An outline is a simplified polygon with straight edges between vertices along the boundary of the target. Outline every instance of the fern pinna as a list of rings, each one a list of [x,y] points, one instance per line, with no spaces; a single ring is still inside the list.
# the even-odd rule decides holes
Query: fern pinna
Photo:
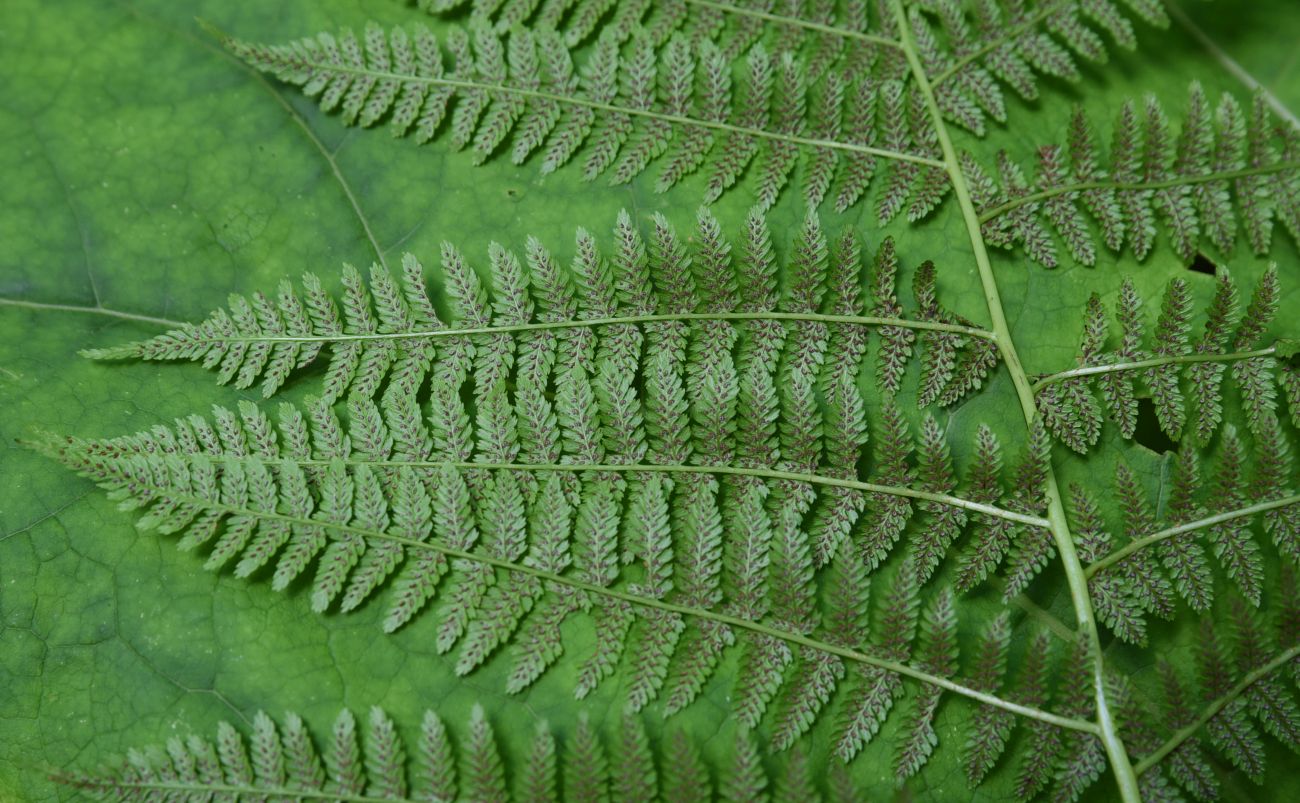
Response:
[[[1203,247],[1275,251],[1274,227],[1300,231],[1297,133],[1259,97],[1246,106],[1193,85],[1178,133],[1154,98],[1121,106],[1105,157],[1084,115],[1030,160],[975,146],[1009,115],[1004,86],[1027,98],[1106,55],[1106,39],[1131,48],[1134,16],[1162,25],[1160,3],[1099,0],[877,3],[525,2],[420,4],[467,23],[319,37],[280,47],[226,40],[237,55],[342,111],[343,120],[470,148],[481,162],[504,150],[549,172],[577,160],[585,177],[629,181],[654,167],[661,192],[697,173],[707,201],[741,181],[753,183],[757,206],[733,232],[703,209],[689,238],[663,218],[619,217],[607,242],[579,229],[568,265],[539,240],[489,249],[487,283],[454,246],[444,244],[433,289],[418,259],[342,274],[338,299],[312,274],[144,342],[89,351],[92,357],[200,361],[223,381],[271,396],[299,373],[319,375],[317,397],[269,413],[249,401],[113,440],[49,437],[38,446],[102,485],[152,527],[243,577],[267,573],[277,589],[310,574],[312,608],[349,610],[381,598],[390,632],[428,610],[438,647],[464,675],[491,661],[506,664],[506,692],[519,693],[562,664],[578,698],[615,683],[629,712],[675,713],[697,704],[711,682],[729,682],[729,714],[778,753],[821,738],[836,768],[868,751],[898,784],[920,773],[940,750],[958,754],[968,783],[1072,802],[1109,772],[1124,800],[1214,799],[1226,776],[1262,779],[1269,743],[1300,748],[1300,715],[1290,689],[1300,648],[1294,567],[1300,563],[1300,503],[1292,460],[1300,398],[1295,342],[1277,335],[1284,269],[1239,284],[1221,269],[1202,321],[1189,280],[1174,279],[1158,302],[1144,277],[1105,287],[1085,305],[1077,365],[1031,375],[1002,300],[992,247],[1017,248],[1041,264],[1100,262],[1100,244],[1141,260],[1162,246],[1188,261]],[[874,225],[932,217],[946,203],[966,227],[971,258],[936,267],[874,232],[827,233],[813,210],[791,237],[771,235],[764,214],[797,176],[802,203],[844,210],[872,195]],[[1160,644],[1204,618],[1194,652],[1145,671],[1117,652]],[[743,741],[723,797],[753,799],[763,781],[754,745]],[[960,314],[944,276],[975,274],[987,314]],[[1126,443],[1155,428],[1179,449],[1162,463]],[[560,626],[575,621],[594,634],[594,647],[574,656]],[[986,406],[998,394],[1014,396],[1009,427]],[[599,754],[594,739],[573,737],[577,755]]]
[[[912,45],[941,118],[983,137],[986,117],[1007,121],[1003,82],[1027,99],[1038,96],[1037,72],[1077,80],[1074,55],[1104,61],[1107,45],[1086,19],[1122,46],[1134,46],[1134,26],[1109,0],[1044,2],[1032,13],[1018,3],[984,2],[970,15],[954,0],[916,4],[908,13],[911,43],[900,42],[898,23],[883,2],[876,33],[868,33],[867,3],[823,3],[806,9],[691,1],[673,3],[476,3],[469,28],[450,27],[441,45],[429,28],[367,29],[360,40],[349,31],[274,47],[227,40],[237,56],[319,98],[325,111],[341,108],[344,122],[368,126],[388,117],[394,133],[426,141],[446,129],[453,149],[469,147],[480,162],[508,149],[513,163],[536,159],[548,174],[581,154],[583,176],[625,183],[657,164],[656,189],[664,192],[697,171],[705,176],[704,201],[710,203],[748,174],[759,206],[770,207],[797,173],[803,203],[847,210],[875,189],[876,218],[882,226],[904,212],[909,222],[929,218],[951,192],[937,130],[903,53]],[[1094,265],[1099,241],[1084,221],[1080,205],[1097,221],[1103,244],[1145,259],[1162,227],[1180,255],[1189,260],[1203,239],[1228,252],[1241,225],[1256,251],[1267,252],[1275,219],[1300,236],[1300,138],[1258,98],[1247,115],[1230,95],[1215,105],[1194,84],[1178,136],[1155,99],[1123,107],[1107,160],[1098,156],[1087,118],[1076,114],[1067,144],[1039,148],[1037,178],[1031,182],[1011,155],[999,154],[996,180],[969,151],[959,157],[989,245],[1021,246],[1032,259],[1052,268],[1060,259],[1051,228],[1076,262]],[[1158,25],[1166,22],[1160,3],[1136,1],[1129,10]],[[579,48],[599,22],[601,36]],[[511,26],[536,15],[536,27]],[[429,3],[439,9],[463,4]]]
[[[940,306],[934,266],[919,266],[907,305],[895,289],[898,259],[888,239],[865,261],[852,231],[834,238],[810,215],[780,266],[763,216],[754,211],[737,237],[727,238],[705,211],[688,249],[662,217],[651,219],[647,237],[626,213],[618,218],[607,255],[588,232],[579,231],[572,266],[562,266],[534,239],[522,258],[493,245],[491,291],[454,246],[442,248],[443,292],[430,295],[420,263],[408,254],[399,280],[375,266],[368,282],[347,268],[339,303],[309,274],[300,292],[285,282],[276,297],[235,297],[206,321],[93,356],[199,360],[242,387],[259,382],[267,395],[329,348],[320,398],[279,408],[275,422],[250,402],[110,441],[50,438],[43,447],[145,513],[141,526],[183,535],[181,547],[207,549],[207,566],[249,576],[270,565],[277,589],[312,570],[312,608],[350,610],[383,591],[390,632],[430,607],[438,620],[436,645],[466,674],[498,654],[510,667],[506,691],[521,692],[562,657],[561,622],[587,616],[598,637],[595,652],[577,657],[576,696],[583,697],[621,666],[630,711],[657,701],[668,714],[688,707],[733,651],[741,667],[731,696],[734,714],[745,726],[766,728],[776,749],[790,748],[824,714],[835,721],[835,753],[848,761],[870,742],[914,681],[893,748],[899,779],[917,772],[937,743],[933,719],[945,695],[973,707],[964,759],[972,783],[1003,761],[1015,767],[1025,797],[1049,786],[1070,799],[1105,768],[1087,689],[1092,648],[1084,636],[1062,645],[1003,613],[979,626],[979,644],[961,656],[957,596],[991,581],[1003,600],[1015,601],[1056,555],[1047,497],[1048,429],[1035,429],[1024,454],[1006,457],[993,430],[982,427],[959,469],[936,416],[913,417],[892,395],[911,370],[920,407],[955,404],[984,382],[998,361],[988,333]],[[1247,526],[1262,515],[1282,554],[1300,560],[1287,439],[1271,404],[1257,412],[1261,480],[1246,482],[1242,441],[1231,432],[1207,503],[1193,464],[1163,528],[1130,473],[1119,473],[1126,542],[1113,545],[1094,499],[1074,488],[1068,503],[1096,614],[1122,640],[1143,641],[1146,613],[1172,616],[1176,592],[1200,612],[1214,605],[1210,565],[1195,536],[1204,529],[1244,599],[1260,602],[1263,557]],[[1030,661],[1017,672],[1007,668],[1014,630],[1027,630]],[[1255,337],[1272,313],[1266,300],[1253,304],[1239,330]],[[863,369],[889,394],[872,401],[859,387]],[[1096,311],[1088,353],[1101,352],[1106,323]],[[1276,292],[1276,274],[1268,273],[1255,296],[1265,300]],[[1033,736],[1009,739],[1019,714]],[[451,320],[434,307],[445,296]],[[346,398],[342,419],[330,402]]]
[[[202,801],[214,799],[320,799],[451,803],[455,800],[542,803],[561,800],[676,801],[699,803],[715,800],[742,803],[763,799],[792,803],[821,799],[821,788],[803,752],[793,751],[779,772],[769,772],[751,734],[737,735],[729,764],[711,769],[689,738],[678,732],[656,750],[638,717],[625,713],[612,736],[605,736],[584,717],[572,733],[559,737],[545,722],[539,723],[520,771],[506,774],[503,750],[482,707],[476,705],[457,736],[432,709],[425,712],[415,741],[404,740],[384,710],[374,706],[363,726],[348,709],[342,710],[330,729],[315,736],[299,715],[288,714],[279,726],[264,712],[256,713],[247,737],[227,722],[218,724],[215,743],[195,734],[131,752],[125,764],[112,772],[64,774],[60,780],[97,798],[128,803],[157,800]],[[848,802],[862,800],[864,794],[842,768],[828,778],[826,800]]]

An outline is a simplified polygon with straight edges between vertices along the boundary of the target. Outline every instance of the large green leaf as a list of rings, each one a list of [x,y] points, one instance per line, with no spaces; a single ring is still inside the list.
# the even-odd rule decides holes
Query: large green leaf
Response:
[[[153,336],[170,320],[198,320],[229,293],[273,288],[279,279],[312,269],[335,286],[340,263],[395,262],[408,250],[432,264],[441,240],[451,240],[482,265],[490,240],[518,249],[534,233],[567,260],[577,225],[606,233],[618,208],[662,212],[687,232],[700,187],[660,196],[646,177],[625,188],[581,183],[576,167],[545,178],[498,157],[479,168],[438,142],[423,147],[346,127],[289,88],[256,74],[226,53],[194,17],[248,40],[285,41],[322,30],[415,22],[424,16],[399,2],[296,1],[239,10],[224,2],[49,3],[9,0],[0,19],[0,165],[0,393],[4,447],[0,496],[0,798],[39,802],[72,795],[47,779],[53,769],[115,761],[129,748],[192,729],[210,733],[217,721],[250,722],[255,710],[298,711],[310,722],[327,723],[339,708],[385,707],[405,732],[415,733],[419,712],[434,706],[448,723],[466,722],[476,701],[487,709],[509,760],[522,761],[539,718],[571,734],[582,711],[607,732],[618,722],[623,690],[605,687],[577,707],[571,696],[576,664],[563,664],[517,698],[501,695],[507,666],[494,663],[463,679],[433,649],[434,622],[425,618],[389,637],[382,633],[383,605],[315,617],[305,586],[275,595],[267,584],[198,571],[200,561],[135,528],[90,484],[15,443],[43,431],[110,437],[253,395],[216,387],[199,367],[91,363],[76,351]],[[1286,0],[1219,4],[1189,10],[1218,52],[1214,55],[1177,23],[1170,32],[1143,31],[1141,50],[1086,73],[1081,83],[1032,103],[1011,102],[1012,124],[973,148],[1021,152],[1062,137],[1069,102],[1105,120],[1120,100],[1149,91],[1180,109],[1188,79],[1198,78],[1211,93],[1244,90],[1220,59],[1234,58],[1284,103],[1300,104],[1300,81],[1290,44],[1300,19]],[[1029,374],[1072,366],[1085,299],[1095,290],[1112,299],[1124,274],[1150,299],[1183,267],[1163,242],[1144,264],[1104,256],[1095,270],[1069,266],[1047,274],[1015,255],[993,254],[1005,308]],[[961,221],[952,216],[895,232],[909,269],[925,258],[939,262],[949,306],[977,321],[987,316]],[[909,791],[916,797],[941,800],[967,797],[959,747],[960,709],[944,708],[935,728],[944,745]],[[725,766],[732,741],[726,678],[705,688],[707,698],[668,722],[697,740],[715,766]],[[1156,453],[1109,439],[1085,461],[1059,461],[1063,482],[1109,477],[1122,456],[1155,493],[1169,469]],[[1004,373],[989,391],[951,417],[950,427],[986,422],[1007,435],[1024,430]],[[889,743],[851,766],[864,787],[881,798],[895,794]],[[1060,571],[1050,571],[1034,588],[1035,603],[1065,621],[1073,619]],[[1300,260],[1292,243],[1278,241],[1285,309],[1300,303]],[[1148,653],[1115,643],[1106,660],[1140,676],[1153,663]],[[1172,659],[1188,658],[1197,632],[1188,624],[1162,634]],[[804,214],[788,196],[770,214],[773,231],[793,233]],[[1283,800],[1293,782],[1280,748],[1267,777],[1269,795]],[[742,191],[725,196],[714,211],[729,229],[738,226],[748,202]],[[1233,275],[1252,287],[1264,265],[1241,248],[1232,258]],[[1015,777],[1005,768],[978,790],[981,799],[1003,799]],[[860,225],[873,248],[879,240],[868,217],[852,211],[827,226]],[[1223,793],[1243,801],[1260,793],[1247,780],[1231,777]],[[814,729],[808,752],[828,754],[831,725]],[[574,622],[565,631],[566,644],[579,651],[593,636]],[[986,614],[999,604],[990,594],[965,600]],[[1200,301],[1213,292],[1209,277],[1191,276]],[[285,391],[292,400],[311,390],[304,382]]]

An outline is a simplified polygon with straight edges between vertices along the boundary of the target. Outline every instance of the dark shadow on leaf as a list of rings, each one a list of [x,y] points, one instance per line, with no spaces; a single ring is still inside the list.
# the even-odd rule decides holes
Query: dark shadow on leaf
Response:
[[[1188,270],[1210,276],[1215,276],[1217,268],[1214,262],[1202,253],[1197,252],[1193,260],[1188,266]]]
[[[1138,403],[1138,414],[1134,438],[1138,443],[1159,454],[1163,454],[1177,451],[1179,445],[1169,437],[1162,429],[1156,413],[1154,404],[1150,398],[1139,398]]]

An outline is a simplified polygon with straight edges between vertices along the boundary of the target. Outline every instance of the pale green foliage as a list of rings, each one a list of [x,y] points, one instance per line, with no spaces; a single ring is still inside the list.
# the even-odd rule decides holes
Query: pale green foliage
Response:
[[[317,799],[322,797],[351,800],[451,803],[455,800],[543,803],[547,801],[650,800],[712,799],[713,787],[706,777],[684,778],[698,756],[665,755],[656,757],[645,742],[638,718],[627,714],[622,719],[622,737],[602,736],[583,719],[574,733],[559,738],[542,720],[538,722],[527,767],[512,793],[493,728],[481,707],[476,705],[467,724],[459,723],[453,738],[435,712],[425,711],[425,726],[416,744],[405,744],[382,709],[372,708],[361,738],[351,711],[342,710],[331,733],[311,734],[298,716],[289,713],[280,727],[262,711],[257,713],[249,736],[224,721],[218,727],[215,745],[201,736],[175,737],[164,747],[150,746],[131,751],[125,764],[111,773],[63,775],[59,780],[97,799],[128,803],[160,799],[200,802],[233,794],[238,799]],[[720,769],[719,792],[725,800],[752,801],[756,792],[775,783],[793,800],[809,800],[797,790],[816,789],[801,760],[769,775],[751,738],[742,735],[737,742],[737,765]],[[610,768],[605,752],[612,749],[623,761]],[[663,763],[665,780],[661,783],[653,769],[656,758]],[[688,794],[682,784],[693,785]]]
[[[37,446],[99,484],[150,528],[245,578],[267,568],[278,591],[309,573],[312,609],[348,611],[380,599],[389,633],[427,612],[434,621],[432,645],[461,676],[502,661],[507,694],[520,694],[560,665],[579,701],[617,687],[626,715],[616,735],[601,733],[583,708],[568,734],[539,729],[525,758],[502,756],[482,708],[458,741],[429,713],[417,752],[376,709],[363,739],[348,713],[337,721],[322,765],[299,721],[255,720],[248,746],[233,727],[161,754],[134,754],[125,775],[100,787],[145,799],[152,778],[182,777],[199,798],[217,777],[253,796],[313,785],[378,798],[556,799],[797,800],[856,793],[834,768],[872,753],[871,773],[905,784],[948,750],[973,786],[995,781],[1019,797],[1077,801],[1109,770],[1126,799],[1214,798],[1222,786],[1209,749],[1250,780],[1262,779],[1269,740],[1300,750],[1300,712],[1291,689],[1300,643],[1300,503],[1292,458],[1300,407],[1300,368],[1278,312],[1283,270],[1264,271],[1247,301],[1223,269],[1201,317],[1190,281],[1172,279],[1156,312],[1132,280],[1099,289],[1083,307],[1077,366],[1030,378],[1002,303],[988,246],[1017,247],[1050,268],[1062,246],[1082,265],[1098,264],[1101,244],[1145,260],[1165,232],[1173,253],[1188,262],[1204,244],[1270,253],[1276,225],[1300,235],[1299,135],[1258,97],[1248,112],[1193,85],[1178,134],[1154,97],[1121,105],[1105,159],[1082,112],[1069,123],[1066,144],[1041,147],[1034,179],[1005,151],[993,170],[953,141],[1009,119],[1004,85],[1030,100],[1050,83],[1135,42],[1131,15],[1164,24],[1160,3],[1095,1],[811,3],[473,2],[468,25],[326,34],[280,47],[225,41],[239,58],[300,88],[345,121],[470,149],[478,163],[499,153],[624,184],[653,168],[661,193],[699,171],[707,202],[745,181],[757,204],[734,232],[703,208],[685,237],[663,216],[617,215],[609,240],[578,228],[568,265],[539,237],[491,244],[483,268],[445,242],[432,275],[410,254],[399,271],[345,267],[336,284],[311,274],[148,340],[87,352],[97,358],[198,361],[237,388],[309,384],[317,396],[270,414],[249,401],[116,439],[46,438]],[[817,207],[848,208],[871,193],[876,226],[960,213],[987,312],[968,319],[944,278],[952,244],[913,256],[871,230],[824,231]],[[706,707],[724,699],[736,736],[714,768],[684,735],[654,740],[637,717],[646,709],[669,716]],[[1144,650],[1164,631],[1201,619],[1190,702],[1184,665],[1126,674],[1115,659],[1114,639]],[[796,179],[807,213],[795,232],[772,234],[764,214]],[[1178,447],[1162,466],[1135,445],[1147,397],[1158,426]],[[1103,449],[1068,488],[1054,438],[1079,453]],[[580,655],[563,633],[571,622],[593,636]],[[771,778],[766,750],[787,751],[785,774]],[[804,736],[817,729],[827,754],[808,757]],[[457,1],[420,4],[461,15]],[[1169,486],[1150,494],[1161,468]]]

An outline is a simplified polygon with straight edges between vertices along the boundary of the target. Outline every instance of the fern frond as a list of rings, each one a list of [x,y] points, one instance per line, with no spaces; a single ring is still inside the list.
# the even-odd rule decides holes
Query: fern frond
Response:
[[[1264,481],[1245,485],[1245,448],[1232,427],[1223,433],[1216,477],[1206,490],[1194,451],[1179,458],[1165,521],[1156,520],[1135,475],[1121,463],[1117,478],[1117,493],[1124,512],[1126,543],[1114,549],[1109,542],[1096,541],[1090,552],[1095,558],[1086,570],[1099,616],[1123,641],[1145,643],[1145,613],[1171,616],[1174,590],[1196,611],[1208,612],[1216,597],[1208,556],[1199,539],[1204,534],[1225,575],[1254,607],[1261,603],[1264,552],[1252,531],[1251,522],[1262,518],[1265,531],[1273,534],[1273,545],[1280,556],[1294,564],[1298,559],[1296,517],[1300,498],[1291,487],[1293,477],[1284,479],[1274,474],[1278,460],[1289,464],[1289,444],[1273,418],[1274,423],[1256,438],[1255,449],[1261,457],[1257,470],[1263,472]],[[1100,526],[1095,505],[1080,492],[1073,498],[1076,514],[1088,532],[1096,532]]]
[[[1274,265],[1261,276],[1244,315],[1240,314],[1235,283],[1225,271],[1219,277],[1201,337],[1192,342],[1191,299],[1186,281],[1175,278],[1169,282],[1156,328],[1147,348],[1143,348],[1145,326],[1138,308],[1141,302],[1130,281],[1121,288],[1117,314],[1124,335],[1118,349],[1107,351],[1108,329],[1101,299],[1095,295],[1089,301],[1083,338],[1078,359],[1079,367],[1040,378],[1034,385],[1038,407],[1051,433],[1079,453],[1086,453],[1101,437],[1103,404],[1125,438],[1132,437],[1136,425],[1134,405],[1138,392],[1137,377],[1149,393],[1162,429],[1173,439],[1185,438],[1195,444],[1207,444],[1219,429],[1223,418],[1222,387],[1228,367],[1241,395],[1248,428],[1261,436],[1275,418],[1277,390],[1287,382],[1278,358],[1287,347],[1282,341],[1260,346],[1277,311],[1278,275]]]
[[[1258,626],[1254,614],[1237,600],[1233,606],[1235,649],[1230,649],[1212,626],[1202,626],[1197,639],[1197,675],[1190,684],[1172,665],[1162,664],[1161,672],[1165,693],[1166,726],[1173,733],[1162,741],[1155,740],[1135,769],[1143,774],[1167,762],[1176,782],[1198,796],[1217,794],[1219,781],[1205,752],[1210,749],[1257,782],[1265,770],[1266,744],[1262,730],[1293,751],[1300,749],[1297,739],[1300,710],[1281,673],[1293,664],[1300,647],[1279,648]],[[1205,705],[1198,713],[1188,697],[1196,695],[1198,688]],[[1284,618],[1279,628],[1284,646],[1289,635]],[[1208,745],[1200,739],[1201,733],[1208,737]]]
[[[1176,142],[1161,106],[1149,95],[1140,107],[1129,101],[1120,111],[1108,159],[1098,154],[1092,127],[1081,110],[1075,112],[1066,144],[1039,148],[1037,177],[1029,182],[1007,156],[1000,157],[1003,179],[1000,186],[973,158],[966,157],[962,168],[983,189],[976,201],[984,234],[992,244],[1010,248],[1021,244],[1032,258],[1050,268],[1059,263],[1057,245],[1048,232],[1053,231],[1076,263],[1095,265],[1099,239],[1115,253],[1127,246],[1138,260],[1144,260],[1154,247],[1157,230],[1166,231],[1175,254],[1189,264],[1204,241],[1226,254],[1231,253],[1240,231],[1244,231],[1254,252],[1265,255],[1270,249],[1275,218],[1292,230],[1288,210],[1294,207],[1300,163],[1294,156],[1300,133],[1273,117],[1262,97],[1256,97],[1248,120],[1232,96],[1224,94],[1213,111],[1202,87],[1192,84],[1184,120]]]
[[[604,15],[611,15],[599,28],[600,32],[622,42],[641,27],[658,43],[681,31],[693,38],[710,38],[731,53],[746,48],[770,29],[781,50],[802,53],[811,62],[821,66],[817,73],[840,60],[850,63],[870,62],[878,46],[898,48],[897,40],[868,31],[867,3],[819,4],[806,10],[796,7],[775,8],[772,4],[752,4],[695,0],[669,0],[660,4],[642,0],[586,0],[570,11],[573,2],[538,3],[534,0],[472,5],[471,20],[493,25],[498,32],[506,32],[519,22],[534,28],[559,30],[569,45],[577,45],[592,35]],[[442,14],[462,8],[467,0],[421,0],[420,7],[432,14]]]
[[[1005,123],[1006,103],[1002,85],[1006,85],[1027,101],[1039,97],[1041,76],[1077,82],[1080,76],[1078,61],[1104,63],[1113,45],[1131,51],[1137,44],[1132,17],[1162,28],[1168,25],[1168,19],[1159,3],[1082,0],[1043,0],[1033,3],[994,0],[969,7],[954,0],[934,0],[919,5],[912,15],[912,29],[927,32],[918,36],[918,45],[944,117],[982,135],[987,117]]]
[[[232,296],[230,313],[218,309],[209,319],[140,343],[86,352],[90,357],[110,359],[193,360],[219,370],[218,380],[246,388],[261,377],[263,394],[270,396],[289,378],[289,369],[267,370],[266,354],[284,351],[284,365],[301,368],[318,358],[328,343],[331,355],[322,398],[326,403],[347,395],[373,398],[387,379],[416,390],[426,381],[433,383],[438,412],[433,441],[435,448],[455,454],[463,452],[463,415],[452,392],[473,372],[475,401],[488,403],[500,381],[514,374],[533,391],[541,391],[554,371],[560,374],[560,394],[603,393],[606,408],[630,388],[603,387],[598,376],[629,377],[642,339],[680,364],[685,355],[684,336],[691,332],[692,357],[733,347],[738,333],[754,333],[777,349],[782,331],[795,333],[785,349],[814,382],[830,329],[856,339],[877,326],[886,341],[879,358],[893,378],[905,368],[913,349],[905,338],[915,331],[925,333],[921,349],[931,400],[951,405],[979,386],[997,358],[990,334],[942,308],[931,267],[917,288],[918,314],[909,320],[893,295],[892,274],[877,269],[878,315],[864,315],[856,302],[827,298],[826,237],[813,215],[791,259],[792,268],[808,265],[804,289],[758,303],[715,288],[704,306],[694,300],[693,260],[712,269],[702,277],[732,288],[755,271],[774,271],[769,255],[742,250],[736,261],[719,257],[731,249],[711,217],[703,214],[694,254],[679,244],[665,220],[656,220],[649,252],[625,213],[615,230],[617,278],[587,232],[578,233],[578,256],[569,271],[558,266],[539,243],[530,240],[524,263],[499,246],[490,248],[495,287],[489,290],[454,246],[442,248],[444,287],[456,317],[449,326],[433,316],[429,290],[414,257],[404,258],[400,292],[383,268],[372,267],[370,294],[355,271],[344,271],[346,325],[316,276],[305,277],[306,306],[319,310],[308,327],[286,335],[281,326],[248,321],[236,329],[230,322],[249,306],[244,297]],[[547,400],[533,393],[528,412],[515,418],[529,446],[546,436]],[[686,391],[699,396],[703,373],[751,362],[743,351],[726,364],[692,358]],[[508,424],[481,413],[477,425],[504,438],[497,451],[504,454],[517,450]],[[853,252],[836,264],[837,287],[847,287],[865,271]],[[278,309],[293,310],[305,305],[288,284],[281,286]],[[572,415],[595,404],[577,400],[553,407],[561,415]],[[893,242],[884,242],[880,259],[893,263]],[[751,226],[767,239],[766,226],[756,213]],[[646,412],[661,437],[658,406]],[[579,421],[562,427],[576,436]],[[271,303],[255,293],[258,306]],[[279,321],[272,307],[266,320]],[[748,337],[742,350],[757,345]]]
[[[932,77],[938,104],[945,118],[983,136],[987,117],[1004,124],[1007,118],[1004,84],[1028,101],[1039,97],[1041,76],[1077,82],[1080,76],[1078,60],[1102,64],[1113,45],[1130,51],[1136,47],[1135,18],[1162,28],[1169,22],[1159,4],[1143,2],[1117,4],[1107,0],[1044,0],[1034,3],[986,2],[971,9],[950,0],[918,4],[908,19],[925,68]],[[657,44],[679,31],[694,39],[709,41],[726,53],[736,54],[762,38],[775,53],[790,52],[807,62],[809,75],[820,76],[838,69],[849,73],[880,60],[888,73],[898,69],[900,43],[891,13],[884,9],[877,20],[868,20],[868,3],[756,4],[686,0],[652,4],[639,0],[599,0],[564,14],[561,4],[512,3],[476,5],[470,19],[504,33],[520,22],[536,30],[556,28],[571,47],[595,35],[596,19],[613,7],[612,15],[598,30],[622,43],[641,26]],[[433,14],[453,9],[464,3],[424,3]]]
[[[407,744],[383,710],[372,708],[361,738],[351,711],[342,711],[330,731],[314,736],[296,714],[287,714],[279,726],[263,712],[256,713],[247,736],[224,721],[218,726],[215,743],[199,736],[173,737],[164,748],[155,746],[132,750],[126,760],[114,767],[57,775],[56,780],[96,799],[120,801],[242,799],[297,799],[330,798],[382,801],[453,801],[557,800],[562,787],[565,800],[663,800],[689,801],[719,799],[741,801],[765,799],[770,789],[777,800],[808,801],[829,790],[845,799],[862,799],[863,792],[846,774],[832,772],[831,789],[798,750],[780,771],[770,771],[751,734],[736,732],[731,762],[710,773],[695,744],[677,730],[658,756],[653,753],[638,716],[624,713],[616,735],[602,734],[584,718],[567,738],[560,739],[543,720],[538,722],[515,797],[511,797],[497,736],[486,712],[476,703],[468,720],[450,734],[437,713],[425,711],[419,744]],[[627,759],[610,767],[606,755]],[[453,745],[461,767],[452,764]],[[662,775],[653,769],[656,759],[663,768]],[[321,766],[332,768],[327,778]]]
[[[773,204],[800,152],[808,153],[809,167],[802,179],[804,198],[821,200],[842,156],[938,166],[936,157],[907,138],[892,138],[888,149],[874,146],[873,125],[850,136],[838,136],[838,95],[856,82],[871,81],[865,71],[875,60],[863,54],[881,47],[875,37],[856,36],[850,49],[810,45],[802,59],[786,43],[774,42],[775,58],[753,36],[727,41],[632,25],[607,27],[581,60],[572,49],[586,34],[563,33],[551,28],[493,28],[480,19],[465,29],[449,26],[441,44],[427,27],[385,30],[370,24],[360,41],[349,30],[274,46],[227,39],[224,44],[239,58],[317,98],[325,112],[341,109],[343,123],[369,126],[388,116],[394,136],[413,132],[417,141],[426,142],[447,127],[453,149],[471,148],[477,163],[506,148],[517,165],[540,152],[544,174],[556,170],[582,151],[585,178],[608,174],[613,183],[625,183],[661,161],[660,191],[702,166],[715,172],[705,198],[710,201],[733,183],[750,160],[755,162],[760,205]],[[748,56],[748,80],[733,93],[729,74],[732,61]],[[808,78],[829,77],[819,84],[816,120],[808,124]],[[812,37],[823,43],[834,35],[814,31]],[[855,183],[866,177],[859,168]]]
[[[277,588],[317,564],[312,603],[321,610],[341,596],[347,609],[375,595],[388,575],[394,576],[385,630],[398,628],[437,598],[437,649],[457,649],[456,672],[469,673],[513,641],[508,691],[520,692],[560,656],[559,624],[586,611],[594,618],[598,647],[583,662],[574,691],[585,696],[627,655],[629,704],[633,711],[662,696],[671,712],[687,706],[735,644],[743,667],[735,695],[738,717],[754,726],[771,716],[790,745],[826,708],[847,675],[857,686],[853,729],[841,752],[850,756],[885,716],[906,677],[1022,715],[1030,709],[957,683],[950,592],[941,589],[914,659],[911,643],[921,586],[934,570],[944,545],[960,535],[970,511],[986,521],[1007,520],[1029,532],[1044,529],[1041,452],[1032,451],[1012,487],[1003,490],[995,469],[983,464],[970,474],[981,501],[955,496],[960,486],[937,423],[926,419],[919,463],[911,468],[896,442],[912,438],[900,415],[883,441],[882,484],[858,480],[856,468],[824,469],[819,451],[793,465],[809,473],[711,463],[653,463],[644,447],[619,459],[599,444],[635,429],[624,409],[639,403],[625,382],[594,393],[577,364],[560,381],[587,387],[585,404],[569,399],[563,407],[590,412],[547,425],[568,433],[559,463],[501,463],[503,438],[492,422],[513,412],[500,386],[483,399],[477,433],[459,412],[465,434],[452,451],[414,418],[408,439],[434,444],[428,459],[412,459],[388,433],[411,403],[387,391],[383,408],[353,396],[346,427],[318,402],[308,416],[285,404],[275,425],[246,402],[237,415],[217,407],[214,426],[197,416],[130,437],[102,441],[50,440],[46,450],[104,485],[125,507],[145,509],[142,526],[185,535],[183,547],[211,549],[210,568],[241,556],[241,568],[274,564]],[[866,563],[862,545],[826,552],[840,566],[834,606],[820,612],[810,524],[843,493],[853,494],[865,507],[915,499],[928,520],[882,614],[884,641],[864,652],[860,612],[868,602],[866,574],[889,550],[882,542]],[[900,752],[900,772],[914,772],[934,745],[920,737]],[[811,341],[796,331],[787,340],[787,370],[797,377]],[[913,712],[918,734],[926,732],[931,703]],[[1051,712],[1027,713],[1066,727]],[[649,341],[670,342],[665,331],[651,331]],[[706,371],[699,392],[717,380]],[[791,432],[781,451],[801,441]],[[620,567],[619,546],[633,565]],[[741,495],[728,503],[723,486]],[[429,429],[446,416],[434,412]]]

